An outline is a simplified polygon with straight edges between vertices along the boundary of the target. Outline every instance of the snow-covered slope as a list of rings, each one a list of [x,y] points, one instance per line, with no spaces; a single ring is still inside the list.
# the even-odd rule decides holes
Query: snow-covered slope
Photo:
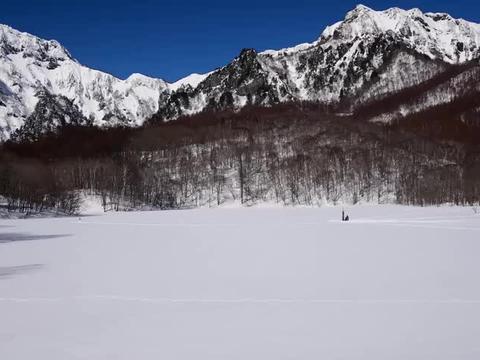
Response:
[[[327,102],[337,102],[345,98],[355,98],[361,94],[363,101],[386,91],[379,87],[378,79],[388,79],[389,90],[400,90],[407,86],[413,86],[436,75],[449,65],[467,62],[480,56],[480,25],[463,20],[455,19],[446,14],[422,13],[419,9],[405,10],[394,8],[383,11],[375,11],[367,7],[360,5],[347,14],[344,20],[326,28],[317,41],[281,50],[270,50],[258,53],[251,49],[244,50],[233,62],[213,73],[194,89],[182,89],[171,96],[159,111],[158,118],[170,119],[182,114],[190,114],[205,109],[240,108],[246,104],[269,105],[285,101],[304,100]],[[374,83],[378,86],[370,94],[369,87]]]
[[[57,96],[71,100],[76,109],[64,109],[60,113],[80,112],[88,121],[100,126],[139,125],[149,118],[163,121],[206,110],[239,109],[248,104],[269,105],[287,101],[306,100],[333,104],[347,99],[352,104],[364,103],[387,94],[420,84],[438,75],[450,66],[465,63],[480,57],[480,25],[439,13],[422,13],[419,9],[405,10],[394,8],[383,11],[375,11],[361,4],[347,14],[344,20],[326,28],[316,41],[285,49],[257,52],[252,49],[244,49],[232,62],[221,68],[203,75],[193,74],[172,84],[135,73],[125,80],[82,66],[57,41],[47,41],[28,34],[19,32],[7,26],[0,25],[0,138],[8,137],[25,123],[30,123],[30,128],[43,129],[41,121],[49,121],[41,114],[35,114],[37,104],[46,93],[52,95],[45,103],[49,103]]]
[[[82,66],[57,42],[43,40],[29,34],[19,32],[7,26],[0,25],[0,126],[7,135],[22,125],[27,117],[33,112],[41,94],[45,91],[54,95],[61,95],[73,100],[85,117],[92,119],[96,125],[115,125],[121,123],[141,124],[145,118],[157,111],[159,95],[168,88],[164,81],[135,74],[123,81],[105,73]]]
[[[183,87],[188,86],[195,88],[213,72],[208,72],[210,73],[203,74],[199,74],[195,73],[191,74],[186,77],[179,80],[171,84],[169,84],[169,89],[176,91],[177,90]]]
[[[480,25],[460,19],[454,19],[450,15],[442,13],[422,13],[419,9],[403,10],[399,8],[393,8],[383,11],[375,11],[363,5],[359,5],[347,14],[345,20],[327,28],[323,33],[319,41],[323,41],[332,39],[341,42],[353,40],[381,34],[390,33],[403,43],[420,53],[427,55],[433,59],[439,59],[451,63],[455,63],[467,61],[477,56],[480,44]]]
[[[200,81],[201,75],[181,80],[172,86],[164,81],[139,74],[133,74],[124,81],[109,74],[83,66],[71,56],[69,52],[54,40],[47,41],[26,33],[20,32],[6,25],[0,25],[0,137],[7,137],[15,130],[22,126],[35,109],[37,104],[45,93],[57,96],[63,96],[72,101],[84,116],[100,126],[113,126],[121,124],[132,125],[139,125],[158,110],[161,95],[177,88],[179,83],[194,86]]]

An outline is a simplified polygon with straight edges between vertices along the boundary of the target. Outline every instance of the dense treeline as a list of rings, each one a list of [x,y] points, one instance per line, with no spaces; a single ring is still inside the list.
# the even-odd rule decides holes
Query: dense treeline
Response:
[[[55,135],[47,136],[35,142],[19,144],[8,142],[2,145],[0,157],[0,195],[9,209],[26,212],[58,209],[71,214],[78,210],[80,191],[101,196],[105,209],[117,210],[149,207],[169,209],[220,205],[228,201],[236,201],[246,205],[268,201],[291,205],[304,204],[308,205],[335,204],[341,202],[356,203],[362,201],[425,205],[446,203],[465,204],[477,203],[480,198],[480,153],[478,144],[471,141],[471,131],[468,142],[448,139],[436,140],[431,137],[430,122],[412,118],[405,122],[408,126],[372,124],[349,116],[337,116],[326,107],[308,104],[285,104],[269,108],[246,108],[239,112],[207,112],[166,123],[153,120],[140,129],[113,129],[103,130],[92,127],[64,127]]]

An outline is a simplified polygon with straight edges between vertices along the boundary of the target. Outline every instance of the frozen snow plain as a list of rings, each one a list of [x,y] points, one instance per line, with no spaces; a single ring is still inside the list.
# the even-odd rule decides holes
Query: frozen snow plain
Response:
[[[234,359],[303,359],[480,360],[480,217],[470,209],[453,207],[423,208],[388,206],[361,206],[347,209],[353,220],[349,223],[339,223],[340,208],[229,209],[153,212],[114,213],[74,218],[0,220],[0,359],[11,360],[122,359],[193,359],[197,360]]]

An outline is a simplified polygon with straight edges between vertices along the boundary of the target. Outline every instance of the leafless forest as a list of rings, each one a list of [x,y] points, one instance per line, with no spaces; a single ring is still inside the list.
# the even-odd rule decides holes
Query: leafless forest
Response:
[[[35,142],[7,142],[2,145],[0,160],[0,193],[9,211],[36,212],[50,209],[73,214],[78,210],[81,193],[100,195],[106,211],[142,208],[177,209],[205,206],[218,206],[230,201],[236,201],[247,206],[261,202],[274,202],[287,205],[314,205],[363,202],[425,205],[451,203],[456,204],[475,204],[480,200],[480,130],[479,125],[453,120],[449,115],[451,108],[435,108],[427,114],[418,114],[389,125],[372,123],[344,115],[338,115],[327,107],[309,103],[297,104],[291,103],[266,108],[248,107],[239,112],[207,112],[170,122],[152,120],[140,129],[114,128],[104,130],[88,126],[64,126],[55,134],[47,135]]]

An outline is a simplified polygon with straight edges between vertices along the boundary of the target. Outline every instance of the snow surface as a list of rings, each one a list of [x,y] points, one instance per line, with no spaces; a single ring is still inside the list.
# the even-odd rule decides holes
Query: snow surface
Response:
[[[388,206],[363,206],[346,209],[353,221],[346,223],[339,222],[340,208],[227,209],[156,212],[111,213],[72,218],[13,220],[0,220],[0,359],[62,359],[209,359],[366,359],[401,359],[472,360],[480,358],[480,261],[480,216],[470,209],[453,207],[423,208]]]
[[[168,85],[169,87],[172,91],[176,91],[181,87],[189,85],[193,88],[195,88],[204,80],[211,74],[213,73],[213,71],[205,74],[200,74],[194,73],[187,76],[173,83]]]

